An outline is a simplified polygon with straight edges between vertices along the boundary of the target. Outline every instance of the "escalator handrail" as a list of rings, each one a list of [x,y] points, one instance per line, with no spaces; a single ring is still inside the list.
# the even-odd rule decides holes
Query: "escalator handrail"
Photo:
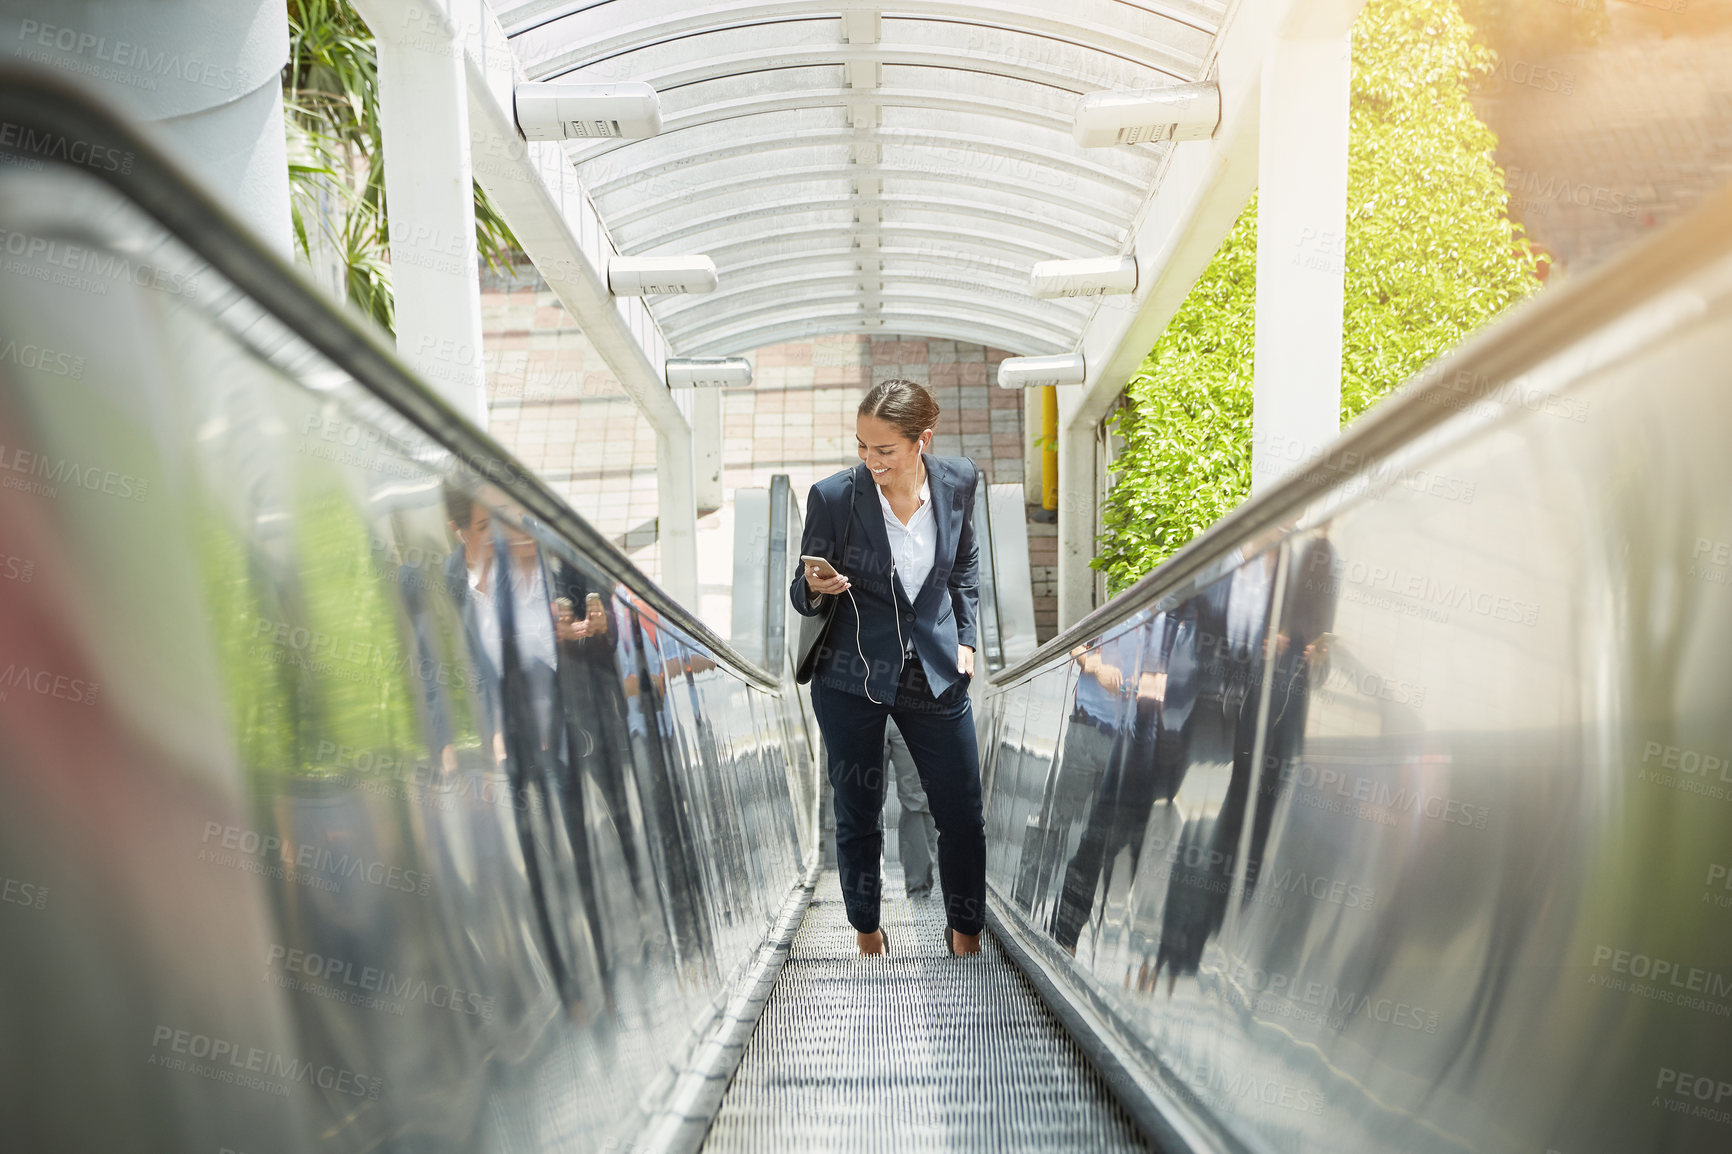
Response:
[[[337,367],[578,550],[610,580],[628,587],[672,626],[704,645],[719,662],[762,688],[779,692],[781,682],[741,655],[640,571],[625,553],[599,533],[517,459],[438,396],[407,367],[372,328],[328,302],[297,268],[271,251],[146,132],[95,93],[36,66],[9,61],[0,66],[0,150],[30,161],[63,164],[103,180]]]
[[[1234,509],[1125,590],[1063,630],[1019,662],[991,676],[986,692],[1007,688],[1175,592],[1235,546],[1298,519],[1314,500],[1363,476],[1416,439],[1457,416],[1464,405],[1452,382],[1469,382],[1476,400],[1491,400],[1498,390],[1581,340],[1583,334],[1632,312],[1640,303],[1673,288],[1725,257],[1732,244],[1732,189],[1726,190],[1598,269],[1528,299],[1430,365],[1343,432],[1325,451],[1354,464],[1315,468],[1316,457],[1296,464],[1282,480]]]

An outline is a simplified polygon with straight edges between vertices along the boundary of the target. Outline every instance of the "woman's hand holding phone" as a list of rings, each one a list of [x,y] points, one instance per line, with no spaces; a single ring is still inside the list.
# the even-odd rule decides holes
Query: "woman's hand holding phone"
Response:
[[[821,557],[803,555],[801,559],[805,568],[805,579],[811,593],[826,595],[840,594],[849,588],[849,579],[835,570],[829,561]]]

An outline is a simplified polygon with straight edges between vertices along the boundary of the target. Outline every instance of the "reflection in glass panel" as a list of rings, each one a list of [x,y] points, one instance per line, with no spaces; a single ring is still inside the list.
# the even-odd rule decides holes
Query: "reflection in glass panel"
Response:
[[[1027,682],[1023,690],[1025,715],[1016,773],[1007,782],[1001,778],[994,790],[1009,787],[1011,802],[1007,832],[1015,848],[1012,899],[1017,906],[1038,917],[1043,885],[1043,865],[1051,858],[1049,799],[1073,673],[1069,668],[1051,669]]]
[[[992,856],[990,887],[1051,961],[1149,1047],[1205,1113],[1254,1147],[1281,1150],[1718,1151],[1725,1120],[1687,1101],[1732,1061],[1724,1021],[1732,1012],[1732,920],[1717,917],[1732,837],[1726,817],[1728,648],[1732,477],[1717,442],[1726,426],[1729,278],[1723,260],[1651,296],[1617,285],[1635,304],[1617,325],[1553,329],[1543,357],[1519,325],[1496,348],[1536,358],[1514,390],[1389,451],[1372,474],[1311,498],[1258,541],[1223,542],[1203,575],[1145,588],[1143,603],[1081,657],[1084,671],[1129,662],[1120,649],[1138,639],[1137,707],[1087,709],[1088,684],[1072,696],[1056,769],[1044,777],[1043,819],[996,835],[1022,839],[1022,857]],[[1079,668],[1078,656],[1061,653],[984,703],[1009,715],[1033,689]],[[992,775],[994,815],[1035,804],[1007,760]],[[1111,718],[1116,750],[1103,753],[1079,720]],[[1730,227],[1722,214],[1703,233],[1724,247]]]
[[[525,513],[125,205],[81,175],[10,167],[0,174],[0,227],[120,262],[147,260],[192,293],[158,292],[150,276],[90,282],[51,276],[37,255],[0,271],[0,346],[60,349],[74,376],[5,358],[0,370],[0,496],[0,538],[21,575],[0,583],[7,663],[84,687],[75,695],[0,689],[0,873],[52,903],[4,926],[11,1002],[5,1042],[13,1134],[40,1149],[381,1149],[409,1134],[431,1149],[598,1148],[642,1133],[650,1088],[685,1061],[695,1018],[750,952],[787,892],[804,848],[793,789],[813,780],[804,762],[792,776],[758,749],[787,700],[744,683],[692,638],[676,638],[606,566]],[[234,1081],[198,1075],[192,1041],[259,1058]],[[79,1064],[39,1062],[56,1036],[85,1039]]]

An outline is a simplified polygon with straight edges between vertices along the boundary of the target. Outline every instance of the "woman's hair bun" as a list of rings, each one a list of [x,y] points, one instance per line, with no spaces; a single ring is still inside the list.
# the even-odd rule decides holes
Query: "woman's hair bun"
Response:
[[[869,390],[858,409],[858,414],[877,418],[894,426],[910,441],[917,440],[924,431],[935,428],[942,410],[929,390],[919,383],[903,379],[892,379],[881,382]]]

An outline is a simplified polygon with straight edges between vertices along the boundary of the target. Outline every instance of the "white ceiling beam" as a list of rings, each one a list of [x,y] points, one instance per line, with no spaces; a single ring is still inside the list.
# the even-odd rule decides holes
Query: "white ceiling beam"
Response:
[[[882,67],[876,55],[867,51],[877,45],[882,31],[882,18],[875,10],[851,9],[842,11],[844,74],[849,91],[846,105],[849,125],[859,142],[854,148],[850,168],[850,191],[839,207],[852,207],[855,225],[856,273],[852,287],[863,327],[869,330],[882,325],[881,226],[883,220],[882,183],[877,166],[882,160],[881,150],[867,142],[880,124],[880,110],[870,97],[882,84]],[[739,319],[752,314],[735,312],[729,319]],[[713,216],[697,227],[708,229]]]
[[[854,167],[839,165],[706,177],[701,166],[694,165],[682,183],[648,184],[643,199],[622,193],[616,206],[605,197],[599,201],[616,231],[622,232],[664,213],[686,213],[703,201],[805,184],[845,187],[850,180],[860,183]],[[996,196],[1064,210],[1078,216],[1102,221],[1105,226],[1120,219],[1094,200],[1078,204],[1078,191],[1023,184],[982,175],[975,178],[973,185]],[[871,195],[881,195],[883,178],[893,179],[899,187],[935,184],[952,186],[958,178],[948,173],[879,166],[878,186]],[[1100,200],[1115,199],[1102,194]]]
[[[885,229],[887,235],[881,247],[887,252],[942,251],[958,252],[963,248],[1001,254],[1004,259],[1024,259],[1029,265],[1042,260],[1059,258],[1067,254],[1031,243],[1026,238],[1007,235],[1003,230],[989,232],[963,221],[953,228],[936,223],[897,222]],[[853,234],[853,223],[836,222],[790,228],[762,238],[748,236],[704,248],[724,272],[761,257],[794,256],[808,243],[814,253],[824,257],[833,256],[838,245],[848,250]],[[734,255],[745,252],[745,259],[735,262]],[[727,283],[718,292],[729,292]]]
[[[953,267],[937,261],[919,263],[897,259],[890,250],[880,247],[875,258],[878,268],[872,275],[885,283],[911,291],[923,286],[941,286],[1015,304],[1023,314],[1071,333],[1085,316],[1093,303],[1075,299],[1032,300],[1028,295],[1025,275],[1012,274],[982,260],[958,261]],[[854,249],[844,259],[815,261],[808,267],[788,266],[778,274],[743,277],[730,272],[728,292],[736,299],[717,301],[718,293],[704,298],[670,298],[657,312],[665,330],[687,332],[696,318],[723,319],[733,310],[764,296],[784,296],[859,279],[864,258]]]
[[[895,197],[873,202],[840,195],[802,203],[772,204],[746,208],[690,220],[677,227],[659,230],[653,233],[655,251],[690,246],[695,238],[720,230],[717,241],[729,241],[745,224],[822,211],[843,215],[852,210],[860,223],[876,227],[886,207],[909,212],[941,212],[952,216],[959,222],[989,222],[1027,230],[1079,258],[1112,251],[1112,237],[1104,230],[1092,232],[1073,225],[1012,208],[980,205],[955,197]],[[858,179],[875,180],[877,168],[861,167]],[[896,226],[894,220],[885,222],[886,231]]]
[[[645,6],[642,19],[623,19],[607,5],[589,5],[560,19],[515,33],[512,38],[519,54],[537,76],[555,75],[627,53],[647,43],[677,42],[717,30],[804,18],[836,17],[838,8],[821,0],[773,0],[767,3],[710,5],[668,13]],[[1056,4],[1051,0],[1004,0],[991,12],[1006,35],[1007,53],[1021,36],[1067,44],[1087,44],[1102,52],[1142,62],[1182,79],[1193,79],[1208,48],[1209,33],[1196,26],[1193,18],[1163,14],[1090,0],[1080,3]],[[982,18],[981,4],[956,0],[904,0],[895,17],[972,25]]]
[[[942,71],[963,71],[978,74],[987,69],[996,80],[1087,91],[1145,88],[1180,82],[1174,74],[1136,61],[1093,52],[1086,75],[1064,69],[1056,61],[1031,54],[979,51],[963,55],[956,50],[901,41],[878,45],[878,57],[884,64]],[[697,85],[801,68],[836,68],[841,60],[835,45],[799,43],[757,45],[749,51],[715,51],[715,46],[695,43],[678,59],[663,54],[651,63],[617,57],[561,73],[560,78],[582,81],[640,80],[666,92]],[[542,70],[530,68],[532,78],[543,79]]]
[[[953,132],[881,128],[873,133],[875,148],[938,150],[944,158],[954,158],[956,179],[967,181],[970,166],[998,175],[1027,166],[1052,172],[1059,182],[1074,182],[1077,196],[1089,196],[1098,191],[1135,197],[1143,193],[1159,171],[1156,165],[1139,164],[1135,171],[1116,172],[1102,164],[1092,164],[1078,154],[1045,152],[1020,141]],[[857,144],[853,128],[839,127],[790,134],[790,125],[758,135],[730,139],[725,145],[714,145],[700,134],[684,133],[654,142],[664,150],[647,163],[614,163],[614,158],[589,149],[573,156],[594,195],[604,200],[619,191],[628,191],[635,182],[649,181],[694,165],[747,157],[764,158],[782,150],[845,149]],[[684,145],[690,136],[690,146],[674,151],[668,144]],[[898,166],[890,164],[885,170],[893,175]],[[628,157],[616,148],[609,151]]]
[[[878,338],[902,336],[953,340],[1034,355],[1052,354],[1059,347],[1031,340],[1026,332],[993,324],[886,313],[878,326],[866,327],[857,314],[826,313],[787,319],[760,326],[742,326],[715,335],[713,339],[693,348],[693,356],[738,355],[770,345],[834,334],[865,334]]]
[[[942,286],[922,287],[925,291],[905,290],[889,300],[887,312],[899,312],[961,322],[987,319],[1022,335],[1017,344],[1000,346],[1015,351],[1022,352],[1030,340],[1045,348],[1062,348],[1069,335],[1068,327],[1053,324],[1049,319],[1033,316],[1005,298],[970,298],[964,308],[953,304],[957,292],[942,292]],[[835,282],[800,293],[798,310],[822,309],[830,313],[857,313],[860,296],[855,280]],[[711,322],[688,326],[694,346],[718,331],[759,318],[774,317],[795,307],[784,301],[731,310]]]

